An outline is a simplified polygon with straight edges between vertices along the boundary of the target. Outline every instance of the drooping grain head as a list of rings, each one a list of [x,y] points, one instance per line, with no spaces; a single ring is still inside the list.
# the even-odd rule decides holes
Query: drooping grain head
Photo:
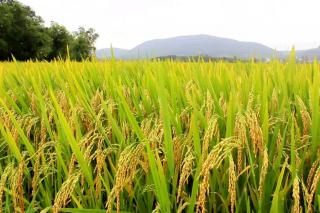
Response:
[[[111,212],[114,200],[115,198],[116,200],[116,206],[117,212],[120,212],[120,194],[126,185],[131,184],[131,183],[134,179],[135,175],[137,171],[137,167],[139,164],[144,151],[144,144],[140,143],[138,145],[134,146],[130,146],[126,148],[125,149],[121,154],[118,163],[118,167],[115,178],[115,183],[108,197],[107,203],[106,204],[107,212]]]
[[[103,93],[97,90],[94,96],[92,97],[91,102],[91,106],[95,113],[98,114],[99,110],[100,112],[102,101],[103,103]]]
[[[12,191],[12,196],[13,208],[17,210],[18,210],[18,202],[17,183],[18,176],[17,175],[18,171],[17,173],[17,168],[13,168],[12,170],[12,174],[10,178],[10,188]]]
[[[311,118],[306,106],[300,97],[297,97],[298,105],[299,103],[300,110],[303,126],[303,135],[308,135],[311,124]]]
[[[65,92],[61,90],[57,92],[57,99],[58,103],[61,108],[61,109],[65,116],[68,116],[69,115],[69,111],[70,109],[68,99]]]
[[[268,153],[267,148],[265,148],[263,154],[262,168],[261,169],[259,181],[259,186],[258,190],[260,198],[261,199],[263,195],[264,186],[265,184],[265,180],[268,170],[269,162],[268,157]]]
[[[76,185],[78,182],[81,175],[81,174],[82,173],[77,171],[69,176],[65,182],[63,183],[55,197],[54,204],[52,208],[53,213],[57,213],[60,212],[60,209],[66,206],[70,201],[70,199],[71,195],[76,187]]]
[[[205,204],[206,196],[209,192],[209,187],[210,171],[215,168],[219,168],[219,167],[224,160],[224,159],[228,157],[233,149],[239,147],[239,142],[235,140],[233,139],[235,138],[227,138],[215,145],[209,154],[204,162],[201,167],[200,176],[200,180],[201,180],[200,184],[199,189],[196,212],[205,212],[206,208],[205,209]]]
[[[105,160],[113,151],[114,153],[114,149],[111,147],[104,149],[103,146],[103,140],[102,138],[98,141],[97,150],[95,151],[96,165],[95,167],[96,177],[94,181],[94,182],[96,190],[96,196],[98,199],[101,193],[101,178],[103,174],[103,169],[105,164]]]
[[[243,159],[243,150],[247,142],[246,127],[246,121],[245,116],[241,115],[243,114],[238,113],[236,117],[235,123],[234,134],[236,138],[240,141],[240,145],[238,149],[237,156],[237,170],[239,173],[242,169]]]
[[[12,192],[12,196],[13,206],[15,212],[25,212],[24,203],[24,195],[23,182],[24,176],[25,162],[24,155],[19,163],[17,168],[13,169],[12,170],[12,174],[10,178],[10,187]]]
[[[307,187],[309,191],[311,189],[312,181],[316,171],[318,168],[318,167],[320,160],[316,160],[312,165],[307,178]]]
[[[12,164],[9,164],[4,170],[1,176],[0,183],[0,213],[4,212],[3,211],[3,196],[4,190],[6,186],[8,178],[11,175],[13,167]]]
[[[254,96],[252,92],[250,92],[247,105],[247,111],[252,111],[253,109],[254,100]]]
[[[183,161],[180,176],[178,188],[177,201],[178,202],[179,202],[179,198],[180,200],[182,194],[183,188],[188,181],[188,179],[192,172],[193,166],[194,157],[191,148],[188,150]]]
[[[30,91],[29,89],[28,94],[30,100],[30,104],[31,110],[35,115],[37,112],[37,106],[38,106],[36,97],[35,93],[31,90]]]
[[[206,109],[206,120],[210,120],[212,118],[215,108],[213,99],[209,91],[207,91],[206,98],[206,103],[205,101]]]
[[[292,196],[294,200],[294,204],[292,210],[293,213],[300,213],[302,209],[301,210],[300,201],[300,193],[299,180],[297,176],[296,176],[294,180],[293,187],[293,191]]]
[[[227,113],[227,102],[224,96],[222,94],[219,99],[219,105],[221,108],[223,112],[223,116],[226,117]]]
[[[210,144],[213,139],[214,138],[218,139],[219,137],[218,116],[212,116],[214,117],[210,118],[207,129],[206,130],[203,138],[202,151],[202,158],[203,160],[207,157]]]
[[[312,204],[315,194],[318,189],[318,185],[320,181],[320,166],[315,173],[311,186],[309,190],[309,193],[307,194],[307,198],[306,198],[308,206],[307,211],[309,212],[313,212],[313,208]]]
[[[24,178],[25,160],[24,157],[23,157],[19,164],[17,174],[17,188],[19,204],[19,208],[22,213],[25,211],[24,204],[24,190],[23,186]]]
[[[32,187],[32,193],[31,193],[33,197],[35,197],[37,189],[38,189],[39,179],[40,174],[39,173],[41,161],[41,155],[44,153],[38,152],[37,152],[35,157],[35,161],[33,169]]]
[[[174,137],[173,140],[174,159],[175,169],[176,167],[178,171],[180,170],[180,166],[183,160],[183,155],[184,145],[181,138],[177,137]]]
[[[235,165],[231,155],[230,154],[229,161],[229,183],[228,190],[230,197],[230,207],[231,213],[234,213],[236,205],[236,184],[237,178],[236,176]]]
[[[263,154],[264,146],[263,141],[263,137],[262,130],[259,124],[258,117],[256,113],[257,112],[251,111],[247,113],[247,121],[249,128],[249,132],[254,153],[256,157],[258,153]]]

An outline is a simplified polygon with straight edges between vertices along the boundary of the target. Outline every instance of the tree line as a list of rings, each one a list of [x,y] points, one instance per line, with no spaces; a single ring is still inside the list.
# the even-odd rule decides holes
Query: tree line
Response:
[[[30,7],[14,0],[0,0],[0,60],[11,60],[14,58],[17,60],[44,60],[65,59],[69,56],[71,60],[81,61],[80,60],[91,58],[95,51],[94,43],[98,37],[98,35],[93,28],[86,29],[80,26],[77,32],[70,32],[63,26],[54,22],[51,23],[50,27],[46,27],[42,18],[35,13]]]

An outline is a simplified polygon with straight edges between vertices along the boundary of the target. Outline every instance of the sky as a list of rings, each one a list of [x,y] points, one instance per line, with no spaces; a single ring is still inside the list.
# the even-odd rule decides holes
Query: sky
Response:
[[[90,27],[94,28],[99,35],[96,45],[97,49],[111,46],[121,48],[130,49],[147,40],[185,35],[205,34],[245,41],[259,42],[277,50],[289,50],[293,45],[297,49],[314,48],[320,46],[320,21],[319,16],[320,0],[89,0],[19,0],[25,4],[31,6],[36,13],[42,17],[48,26],[54,21],[65,26],[71,31],[77,30],[79,26]]]

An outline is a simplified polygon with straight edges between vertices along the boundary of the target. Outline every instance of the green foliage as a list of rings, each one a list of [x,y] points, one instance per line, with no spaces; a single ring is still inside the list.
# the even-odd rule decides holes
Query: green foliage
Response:
[[[0,60],[11,60],[13,56],[17,60],[47,60],[51,60],[59,58],[64,59],[67,57],[67,47],[70,46],[71,55],[71,59],[76,60],[80,60],[90,58],[93,53],[94,55],[94,44],[98,36],[92,28],[86,29],[80,27],[78,31],[72,34],[63,26],[53,22],[49,28],[45,27],[43,21],[31,8],[16,1],[0,1]]]
[[[52,23],[49,29],[48,28],[48,33],[52,40],[51,50],[48,55],[47,58],[48,60],[52,60],[58,57],[58,58],[65,59],[67,58],[67,47],[72,43],[73,39],[72,35],[69,32],[65,27],[56,23]]]
[[[80,27],[78,31],[74,33],[74,39],[70,50],[71,54],[71,58],[78,61],[90,58],[92,54],[93,55],[95,50],[94,43],[98,37],[98,33],[95,33],[94,29],[90,28],[88,30],[84,29],[86,28]]]
[[[0,4],[0,46],[2,47],[0,51],[0,60],[6,60],[10,59],[13,55],[18,60],[25,60],[33,58],[43,58],[49,53],[50,49],[50,38],[47,33],[47,29],[44,27],[42,19],[33,12],[29,6],[25,6],[15,1],[13,2],[5,2]]]

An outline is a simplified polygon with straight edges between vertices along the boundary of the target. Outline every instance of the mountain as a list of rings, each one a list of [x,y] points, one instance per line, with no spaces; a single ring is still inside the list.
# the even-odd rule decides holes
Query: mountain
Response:
[[[296,56],[301,59],[309,60],[313,60],[314,58],[315,57],[319,59],[320,59],[320,47],[317,48],[316,48],[305,50],[300,50],[296,52]]]
[[[245,59],[253,57],[263,59],[270,58],[277,55],[281,58],[285,58],[290,53],[287,51],[277,51],[265,45],[254,42],[245,42],[232,39],[206,35],[191,35],[187,36],[180,36],[163,39],[158,39],[147,41],[129,50],[114,48],[115,57],[119,59],[138,59],[159,57],[172,56],[197,56],[201,55],[204,56],[221,58],[224,57],[231,58],[235,57]],[[297,57],[304,58],[309,58],[315,55],[320,56],[320,48],[300,51],[296,51]],[[111,58],[110,49],[97,50],[97,58]]]
[[[111,49],[109,48],[103,48],[105,49],[100,49],[96,51],[96,57],[100,59],[105,58],[111,58]],[[119,48],[112,48],[114,52],[114,54],[116,58],[120,58],[125,54],[129,51],[128,50]]]
[[[218,37],[206,35],[191,35],[189,36],[181,36],[163,39],[158,39],[147,41],[137,46],[130,50],[127,50],[114,48],[115,56],[116,58],[125,59],[130,59],[151,58],[171,55],[180,56],[192,56],[205,55],[211,57],[233,57],[246,58],[254,56],[263,58],[266,57],[270,57],[274,52],[274,50],[262,44],[251,42],[243,42],[232,39]],[[110,57],[110,49],[101,49],[96,52],[97,57],[100,58]]]
[[[190,36],[182,36],[164,39],[158,39],[145,42],[130,50],[128,57],[131,58],[148,58],[165,56],[169,55],[184,56],[189,56],[206,55],[212,57],[235,57],[246,58],[252,56],[262,57],[271,56],[272,52],[275,52],[271,48],[257,43],[249,42],[241,42],[236,40],[206,35],[194,35]]]

